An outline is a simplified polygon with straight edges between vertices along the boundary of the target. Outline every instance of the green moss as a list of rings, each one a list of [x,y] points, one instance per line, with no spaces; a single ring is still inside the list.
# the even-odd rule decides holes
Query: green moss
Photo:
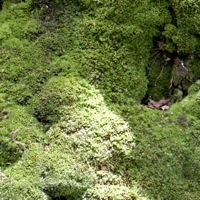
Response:
[[[1,65],[1,89],[0,87],[1,92],[5,92],[9,94],[12,98],[14,100],[20,103],[24,101],[25,98],[29,98],[40,88],[42,83],[46,81],[46,77],[50,76],[50,69],[44,69],[48,61],[43,60],[43,55],[42,49],[32,42],[32,44],[27,40],[21,40],[17,38],[9,38],[9,39],[4,41],[4,42],[1,46],[2,52],[4,52],[2,55],[3,59]]]
[[[46,60],[45,62],[42,56],[43,54],[41,47],[34,42],[29,40],[29,36],[38,32],[38,22],[32,18],[29,9],[29,3],[13,4],[8,4],[6,8],[0,13],[2,22],[2,26],[0,29],[0,36],[2,33],[0,52],[1,76],[1,92],[5,92],[9,94],[15,100],[23,104],[23,100],[30,98],[32,94],[36,92],[41,83],[42,76],[37,73],[42,70],[41,65],[45,66]],[[25,105],[28,102],[24,102]]]
[[[8,165],[12,164],[18,160],[23,154],[25,152],[28,150],[30,144],[35,141],[39,141],[43,136],[40,125],[37,122],[28,112],[26,109],[20,106],[14,105],[12,106],[8,104],[1,112],[3,116],[2,117],[0,124],[1,145],[0,149],[1,155],[1,167],[10,166]]]
[[[198,7],[200,2],[196,1],[176,1],[172,0],[171,3],[171,12],[173,15],[173,19],[170,24],[166,24],[165,29],[163,33],[167,39],[167,46],[172,42],[176,47],[174,48],[174,52],[178,51],[177,52],[184,55],[191,54],[198,55],[199,49],[199,39],[197,35],[199,34],[199,16],[200,18]]]
[[[85,98],[87,98],[88,92],[91,93],[90,91],[91,87],[88,83],[79,77],[75,76],[63,77],[65,76],[58,76],[51,79],[47,82],[47,83],[42,89],[38,96],[34,97],[32,104],[35,113],[38,118],[39,119],[43,121],[55,122],[59,121],[60,117],[58,116],[62,115],[62,111],[61,110],[64,105],[71,106],[73,102],[74,103],[80,100],[81,96],[83,99],[84,93],[86,93]]]
[[[45,102],[51,94],[51,99],[56,107],[56,102],[62,102],[62,107],[60,104],[60,118],[58,122],[52,126],[46,133],[46,137],[40,140],[40,145],[37,141],[29,145],[29,149],[20,160],[21,161],[3,171],[12,181],[12,187],[5,186],[2,194],[3,196],[12,197],[12,192],[8,191],[13,191],[18,198],[25,199],[29,195],[31,199],[37,197],[44,199],[47,197],[41,191],[52,197],[57,197],[64,196],[65,198],[80,199],[94,198],[94,197],[106,199],[108,196],[121,199],[126,198],[142,198],[140,191],[133,187],[130,190],[120,171],[124,168],[117,164],[129,158],[131,151],[134,137],[129,130],[128,125],[123,119],[108,108],[98,90],[91,86],[84,80],[73,76],[67,77],[60,76],[52,79],[48,82],[41,92],[40,96],[45,93],[50,95],[44,96],[47,98],[40,98]],[[108,188],[108,194],[104,195],[97,193],[96,188]],[[16,190],[22,188],[26,182],[28,185],[20,193]],[[33,176],[29,184],[28,180]],[[114,186],[109,188],[110,183]]]
[[[153,2],[149,0],[141,1],[89,1],[85,0],[71,1],[33,1],[20,2],[8,1],[4,2],[3,9],[0,13],[0,73],[0,124],[1,146],[0,199],[52,199],[56,198],[77,199],[181,199],[199,199],[200,162],[199,153],[199,81],[189,89],[189,95],[180,102],[175,104],[166,112],[150,109],[138,104],[145,95],[148,83],[152,87],[148,94],[158,99],[168,95],[171,75],[171,64],[162,63],[169,54],[172,58],[180,54],[191,73],[190,80],[194,81],[199,78],[198,49],[198,2],[194,1],[160,1]],[[150,53],[156,42],[158,57],[150,58]],[[148,78],[146,74],[146,69],[150,69]],[[48,125],[47,129],[42,125]]]
[[[81,5],[93,5],[93,8],[86,10],[82,8],[82,18],[74,18],[74,23],[73,34],[75,38],[73,45],[72,43],[74,49],[68,52],[74,61],[79,62],[76,65],[78,70],[82,76],[101,90],[108,101],[126,103],[126,98],[131,98],[139,102],[145,95],[147,88],[147,80],[145,74],[145,69],[148,63],[149,53],[152,46],[152,38],[160,33],[158,26],[165,22],[159,17],[160,13],[164,17],[169,19],[168,13],[162,13],[152,2],[152,5],[149,1],[141,2],[110,2],[112,1],[104,2],[81,1]],[[146,5],[149,3],[150,8],[148,10]],[[139,11],[144,10],[145,16]]]
[[[107,186],[101,185],[97,185],[96,187],[88,191],[87,192],[84,196],[83,198],[84,200],[89,199],[108,199],[106,198],[122,200],[124,199],[131,200],[137,199],[138,200],[146,200],[146,198],[138,195],[137,193],[136,195],[135,187],[132,191],[130,188],[124,186],[112,185],[105,185]]]
[[[168,112],[156,111],[137,105],[130,107],[119,107],[123,114],[129,122],[124,121],[119,115],[119,109],[114,112],[108,108],[98,90],[86,84],[86,82],[80,79],[79,84],[71,88],[71,92],[75,93],[78,87],[79,98],[69,104],[66,102],[60,109],[60,120],[47,131],[45,139],[40,139],[40,144],[29,144],[29,151],[14,165],[4,170],[9,185],[9,177],[12,181],[12,186],[6,187],[2,194],[9,196],[14,192],[16,196],[22,199],[39,197],[46,200],[48,194],[52,197],[60,197],[80,199],[99,198],[105,199],[109,198],[128,199],[145,199],[138,188],[142,187],[153,198],[189,199],[188,198],[198,199],[199,153],[198,142],[197,138],[198,134],[199,123],[197,118],[181,115],[175,110],[175,106]],[[72,81],[71,85],[77,81],[76,77],[58,77],[51,80],[46,84],[53,83],[58,80],[57,84],[62,83],[61,79],[69,86],[69,80]],[[71,93],[65,90],[65,99],[71,99]],[[53,96],[58,97],[57,93],[51,93],[53,99]],[[106,188],[107,193],[100,193]],[[84,82],[81,88],[77,86]],[[189,191],[192,184],[193,191]],[[175,105],[180,105],[184,101]],[[23,188],[19,193],[19,188]]]
[[[78,162],[85,163],[88,169],[94,170],[90,176],[93,180],[93,182],[82,197],[83,198],[101,198],[106,199],[108,196],[122,199],[126,197],[129,199],[139,197],[139,193],[135,188],[129,189],[126,186],[126,182],[120,173],[120,168],[119,163],[120,163],[128,158],[131,152],[134,136],[129,131],[128,124],[119,116],[111,111],[106,105],[103,98],[95,88],[90,86],[85,82],[82,88],[78,87],[81,82],[74,79],[67,77],[62,77],[66,81],[73,80],[72,85],[75,85],[70,91],[75,94],[77,94],[76,88],[80,88],[78,91],[83,94],[78,96],[77,101],[73,101],[72,104],[65,103],[65,105],[61,107],[60,118],[59,122],[51,127],[47,134],[52,144],[56,137],[56,144],[65,146],[66,150],[70,151],[74,158],[76,158]],[[96,188],[103,188],[107,187],[112,184],[113,188],[108,188],[108,194],[104,195],[97,193]],[[117,185],[120,181],[123,186],[119,188]],[[115,187],[118,188],[118,194],[113,191],[115,191]],[[69,92],[64,93],[70,97],[70,93]],[[64,88],[69,88],[69,84]],[[87,91],[83,89],[87,87]],[[97,172],[94,172],[96,168]],[[56,84],[54,84],[55,88]]]
[[[132,108],[125,107],[123,112],[129,122],[130,126],[135,133],[136,142],[136,146],[133,151],[132,154],[136,166],[139,171],[134,171],[133,168],[128,172],[135,178],[153,199],[198,199],[199,193],[199,187],[197,179],[195,177],[199,177],[198,163],[199,158],[198,151],[198,143],[199,139],[197,139],[199,126],[199,118],[191,117],[180,110],[177,109],[181,107],[181,103],[177,103],[176,106],[174,105],[169,112],[156,111],[143,107],[135,106]],[[188,191],[192,184],[193,190]]]
[[[187,115],[195,116],[193,117],[199,118],[200,111],[199,104],[200,96],[200,92],[199,81],[196,82],[196,83],[192,85],[189,89],[189,95],[183,99],[179,105],[174,105],[174,109],[177,109]]]
[[[150,97],[155,100],[157,101],[164,97],[167,98],[170,96],[170,82],[172,70],[172,66],[163,59],[165,58],[162,58],[162,54],[160,52],[156,52],[158,53],[155,56],[156,58],[153,57],[151,61],[150,62],[148,69],[148,79],[149,83],[148,86],[148,90],[146,94],[146,97]]]
[[[189,88],[188,92],[190,95],[195,94],[198,92],[199,92],[200,88],[200,80],[199,80]]]
[[[43,200],[48,199],[51,197],[58,198],[62,196],[68,197],[74,199],[78,199],[81,195],[91,183],[91,170],[86,171],[86,167],[84,164],[80,165],[77,165],[77,161],[74,156],[74,154],[69,154],[70,149],[66,148],[64,143],[60,146],[52,144],[44,143],[40,139],[40,143],[32,143],[29,147],[29,151],[24,155],[22,159],[13,166],[10,167],[3,171],[7,175],[7,179],[1,180],[1,189],[3,183],[3,190],[0,197],[6,198],[29,199],[34,199],[38,198]]]

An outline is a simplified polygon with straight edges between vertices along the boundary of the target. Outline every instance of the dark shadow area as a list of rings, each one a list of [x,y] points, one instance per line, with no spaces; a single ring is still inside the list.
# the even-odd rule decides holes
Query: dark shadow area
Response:
[[[58,183],[53,183],[47,184],[43,190],[44,193],[48,196],[50,200],[76,200],[81,199],[81,198],[85,192],[87,188],[87,187],[84,186],[80,184],[79,186],[75,186],[68,182],[70,182],[70,181],[65,183],[63,181],[62,183],[56,182]],[[79,184],[80,183],[76,182],[77,183]]]
[[[181,100],[188,95],[188,89],[191,85],[191,84],[195,82],[190,66],[187,65],[188,61],[188,55],[179,55],[175,50],[171,52],[164,49],[164,47],[166,44],[165,38],[162,37],[154,38],[154,44],[152,49],[150,55],[148,66],[146,70],[146,74],[149,82],[147,92],[145,96],[140,103],[147,104],[149,98],[153,99],[157,101],[164,97],[165,98],[171,98],[171,101],[174,103]]]
[[[2,10],[3,0],[0,0],[0,10]]]

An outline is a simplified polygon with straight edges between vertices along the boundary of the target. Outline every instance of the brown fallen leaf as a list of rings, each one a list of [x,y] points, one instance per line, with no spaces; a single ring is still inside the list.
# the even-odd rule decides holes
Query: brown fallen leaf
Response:
[[[164,104],[166,105],[167,104],[171,101],[171,98],[167,98],[169,99],[164,100]]]
[[[151,108],[155,108],[152,104],[148,103],[147,107]]]
[[[164,110],[168,110],[169,108],[169,106],[168,105],[164,105],[160,108],[164,111]]]
[[[154,107],[154,108],[158,108],[163,105],[161,104],[163,103],[157,102],[153,101],[155,100],[150,99],[148,104]]]
[[[154,109],[167,110],[169,109],[169,106],[167,105],[170,101],[172,99],[168,98],[170,99],[165,99],[164,97],[157,102],[151,99],[150,98],[147,106],[150,108]]]

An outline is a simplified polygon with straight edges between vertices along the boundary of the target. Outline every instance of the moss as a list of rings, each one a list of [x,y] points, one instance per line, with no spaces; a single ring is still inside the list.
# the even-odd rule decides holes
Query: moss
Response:
[[[140,196],[138,196],[133,188],[133,190],[132,190],[124,186],[112,185],[105,185],[107,186],[101,185],[97,185],[94,189],[87,191],[83,198],[84,200],[89,199],[106,199],[108,198],[113,199],[117,199],[121,200],[125,199],[129,200],[134,199],[140,200],[144,200],[147,198]]]
[[[42,75],[44,73],[44,69],[40,65],[46,66],[47,62],[43,60],[43,54],[42,49],[38,48],[38,46],[34,44],[30,44],[28,40],[21,40],[17,38],[11,38],[8,40],[4,41],[1,47],[3,52],[7,52],[3,55],[3,59],[1,67],[1,81],[2,81],[0,90],[9,94],[15,101],[22,102],[24,98],[31,97],[39,89],[41,85],[46,79],[50,74],[50,70],[46,69],[46,73]],[[35,58],[33,56],[34,54]]]
[[[158,58],[155,58],[153,57],[148,67],[148,79],[149,83],[148,86],[148,90],[146,94],[146,98],[150,97],[155,100],[157,101],[164,97],[167,98],[169,97],[171,92],[170,85],[171,84],[170,82],[172,70],[172,67],[170,63],[167,63],[160,52],[156,52],[158,53],[154,56]]]
[[[72,45],[74,49],[68,52],[74,61],[81,63],[77,65],[77,68],[80,72],[81,76],[103,91],[108,101],[125,103],[125,98],[131,98],[139,102],[145,95],[147,87],[147,80],[145,74],[145,69],[148,62],[149,52],[152,46],[152,38],[160,33],[157,27],[164,23],[163,18],[159,18],[159,14],[163,14],[152,2],[152,4],[147,1],[141,3],[137,2],[132,3],[128,2],[101,2],[81,1],[81,5],[95,5],[90,9],[86,10],[81,7],[82,11],[82,18],[74,18],[73,36],[77,38]],[[143,16],[140,11],[144,9],[146,16]],[[151,6],[147,11],[147,2]],[[169,19],[169,15],[165,12],[165,17]],[[133,13],[130,15],[127,13]]]
[[[38,74],[41,70],[41,65],[46,66],[42,55],[44,55],[39,45],[34,42],[30,41],[29,36],[38,32],[38,23],[35,19],[31,18],[29,1],[25,3],[15,4],[8,4],[3,10],[0,14],[1,16],[2,27],[0,29],[0,34],[2,34],[0,53],[1,69],[1,91],[10,94],[15,101],[21,102],[25,104],[27,103],[25,99],[30,98],[38,89],[41,83],[45,79],[41,80],[43,76]]]
[[[183,114],[181,115],[173,106],[169,112],[154,111],[143,106],[135,105],[131,107],[124,106],[124,107],[119,106],[115,113],[108,108],[98,90],[88,85],[86,81],[71,76],[67,77],[58,77],[54,78],[47,83],[52,92],[51,95],[56,97],[58,101],[63,99],[58,94],[53,92],[54,86],[59,92],[58,85],[63,86],[63,82],[67,83],[65,86],[66,90],[62,90],[66,100],[60,108],[59,121],[51,127],[47,133],[47,138],[44,146],[46,154],[39,154],[39,158],[45,156],[43,172],[39,172],[45,177],[43,183],[42,190],[53,197],[60,196],[78,198],[82,199],[86,198],[101,198],[105,199],[109,196],[111,198],[117,197],[120,199],[126,198],[130,199],[132,198],[141,199],[145,197],[134,188],[142,186],[151,198],[163,198],[180,199],[189,198],[198,199],[198,178],[199,174],[198,165],[198,141],[196,140],[198,129],[198,119]],[[73,168],[72,163],[77,166],[77,162],[85,169],[89,170],[89,175],[86,174],[86,179],[91,181],[89,185],[84,188],[72,180],[79,180],[79,175],[74,171],[77,167]],[[69,169],[71,174],[75,173],[75,177],[66,182],[66,179],[59,178],[62,168],[65,175],[70,172],[64,171]],[[75,102],[68,103],[72,93],[77,95],[77,90],[79,95]],[[124,121],[119,115],[119,109],[123,110],[123,114],[129,122]],[[107,187],[107,196],[96,191]],[[24,163],[30,162],[31,158],[27,157]],[[192,183],[193,191],[187,192],[191,186]],[[140,184],[133,182],[130,180],[137,180]],[[181,105],[184,101],[175,105]],[[66,167],[69,161],[70,167]],[[72,189],[68,190],[69,184]],[[71,91],[67,89],[71,86]],[[54,156],[59,154],[59,158]],[[68,161],[63,163],[63,159]],[[117,192],[115,192],[115,188],[118,188]],[[34,183],[38,186],[40,183]],[[75,193],[79,195],[74,197]],[[126,174],[122,173],[126,170]]]
[[[189,89],[189,95],[183,99],[179,105],[174,105],[174,109],[176,110],[177,109],[187,115],[195,116],[193,117],[199,118],[200,111],[199,106],[200,92],[199,81],[196,82],[196,83],[192,85]]]
[[[1,25],[0,30],[0,70],[1,74],[0,97],[0,108],[1,160],[0,184],[1,190],[0,199],[52,199],[56,198],[79,199],[199,199],[199,179],[200,173],[199,160],[199,86],[198,82],[189,89],[189,95],[181,101],[171,106],[170,110],[165,112],[147,108],[138,104],[146,93],[149,80],[149,85],[157,83],[157,88],[150,91],[157,99],[168,94],[168,83],[171,73],[171,64],[166,64],[162,71],[162,61],[169,55],[173,57],[180,53],[191,72],[191,81],[198,79],[198,34],[198,2],[188,1],[171,1],[153,2],[149,0],[143,1],[82,1],[38,1],[16,3],[6,1],[0,14]],[[151,50],[157,37],[159,57],[155,58],[155,63],[149,63]],[[149,77],[146,76],[146,69],[152,69]],[[47,124],[49,129],[44,129],[44,124],[39,122]],[[185,16],[188,23],[184,23],[183,16]],[[193,26],[190,18],[195,21]]]
[[[12,164],[18,160],[23,154],[25,152],[28,150],[30,143],[34,142],[35,141],[39,141],[43,136],[42,131],[40,126],[34,118],[30,115],[26,109],[20,106],[14,105],[9,105],[9,102],[8,105],[0,112],[4,113],[4,117],[2,119],[0,123],[1,129],[0,128],[1,142],[1,149],[0,147],[1,155],[1,167],[10,166],[8,165]]]
[[[130,155],[134,137],[129,131],[128,126],[124,120],[110,110],[106,105],[103,98],[95,88],[91,86],[85,81],[79,78],[70,76],[72,77],[56,77],[52,79],[47,83],[46,88],[48,88],[52,98],[59,102],[62,100],[63,104],[60,108],[60,120],[47,131],[45,139],[40,139],[40,144],[36,142],[29,145],[29,151],[14,165],[3,171],[12,181],[12,186],[5,187],[2,194],[3,196],[11,197],[13,191],[18,198],[24,199],[28,197],[32,198],[39,197],[45,199],[44,193],[52,197],[62,197],[75,199],[92,198],[97,195],[95,188],[106,187],[111,183],[116,185],[108,190],[110,197],[114,196],[120,199],[127,198],[136,198],[142,195],[134,188],[128,189],[125,182],[119,172],[121,168],[116,165]],[[17,189],[23,188],[23,183],[27,183],[31,176],[33,177],[26,187],[18,194]],[[107,199],[107,195],[104,197],[99,194],[101,198]],[[114,192],[117,187],[118,194]],[[117,171],[117,175],[111,171]],[[74,101],[73,97],[76,97],[76,101]],[[118,187],[119,182],[122,186]],[[59,87],[62,88],[59,93]]]
[[[37,117],[42,121],[56,122],[59,121],[60,117],[58,116],[62,115],[61,108],[66,105],[69,106],[73,103],[80,100],[84,93],[87,93],[88,90],[90,90],[91,86],[87,84],[84,80],[79,77],[75,76],[70,76],[66,77],[62,76],[56,76],[58,77],[54,77],[48,81],[46,85],[42,88],[41,92],[35,97],[34,98],[32,103],[34,111]],[[87,98],[87,95],[84,97]]]
[[[128,124],[116,114],[111,111],[106,105],[103,98],[95,88],[87,85],[86,81],[79,91],[83,93],[79,96],[78,101],[75,101],[71,104],[66,104],[60,108],[60,120],[54,125],[50,129],[47,134],[52,143],[57,138],[56,145],[67,145],[66,150],[70,151],[73,156],[82,163],[86,164],[88,169],[94,170],[90,176],[93,180],[91,185],[87,189],[85,194],[80,198],[101,198],[106,199],[109,195],[103,196],[100,193],[96,194],[96,188],[107,187],[109,184],[117,185],[113,188],[108,189],[108,192],[111,198],[113,194],[117,198],[122,199],[126,197],[128,198],[139,197],[139,192],[134,189],[130,190],[125,187],[126,183],[122,176],[119,172],[120,168],[117,163],[121,162],[129,156],[131,152],[132,144],[134,140],[134,136],[129,131]],[[117,194],[113,191],[116,186],[119,189]],[[124,185],[120,188],[117,186],[120,181]],[[65,76],[65,81],[70,80],[75,80]],[[74,94],[77,93],[75,88],[70,91]],[[83,89],[87,87],[87,91]],[[77,84],[75,87],[79,88]],[[69,91],[68,94],[70,96]]]
[[[131,176],[137,179],[142,187],[153,199],[189,199],[191,198],[198,199],[199,193],[199,188],[197,179],[193,177],[199,176],[198,163],[198,141],[197,137],[199,118],[191,117],[187,114],[177,108],[181,107],[181,103],[177,103],[176,106],[174,105],[169,112],[154,111],[148,108],[135,106],[132,108],[125,107],[123,112],[129,122],[130,126],[135,133],[135,139],[136,146],[133,150],[132,154],[136,166],[139,171],[130,170],[129,172]],[[187,192],[191,183],[194,191]],[[190,175],[190,169],[192,173]]]
[[[176,51],[181,54],[196,54],[199,50],[198,45],[199,41],[198,37],[196,37],[199,33],[199,28],[197,28],[199,24],[199,12],[197,8],[199,6],[199,2],[193,1],[183,1],[185,2],[177,1],[171,1],[171,11],[172,13],[174,18],[171,24],[166,24],[164,34],[168,40],[167,40],[170,44],[171,40],[176,46]]]
[[[80,165],[77,165],[77,161],[74,157],[74,154],[70,155],[69,153],[70,149],[65,148],[66,144],[63,143],[60,147],[57,145],[45,143],[45,141],[40,140],[40,144],[38,143],[32,143],[29,147],[29,151],[24,155],[22,159],[13,166],[12,166],[3,171],[7,175],[7,180],[1,181],[1,188],[3,189],[1,195],[2,198],[33,199],[37,198],[41,199],[58,198],[62,195],[73,199],[79,199],[80,196],[86,189],[91,183],[91,175],[89,176],[90,171],[86,169],[84,164]]]
[[[188,92],[190,95],[195,94],[198,92],[199,92],[200,88],[200,80],[199,80],[189,88]]]

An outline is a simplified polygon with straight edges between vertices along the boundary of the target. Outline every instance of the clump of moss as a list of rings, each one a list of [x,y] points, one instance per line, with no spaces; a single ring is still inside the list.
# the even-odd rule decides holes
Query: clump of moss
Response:
[[[25,155],[13,166],[7,168],[3,171],[12,181],[12,185],[7,184],[4,188],[2,196],[12,197],[12,192],[8,191],[13,191],[18,198],[25,199],[28,195],[32,198],[38,197],[45,199],[49,196],[53,198],[62,196],[66,198],[80,199],[97,198],[107,199],[108,197],[112,198],[127,199],[142,198],[141,192],[137,189],[136,183],[130,188],[120,172],[124,168],[118,164],[129,158],[134,140],[134,136],[130,131],[127,123],[119,116],[113,112],[107,107],[101,94],[96,89],[81,78],[70,76],[67,77],[60,76],[50,79],[40,94],[41,99],[40,103],[49,110],[54,105],[59,106],[60,111],[59,115],[60,119],[54,123],[46,133],[46,137],[29,145],[29,149]],[[97,192],[96,188],[107,188],[108,188],[108,194],[102,194]],[[21,188],[21,193],[17,192],[19,188]],[[32,177],[30,184],[27,182]],[[57,105],[58,102],[62,102],[62,104]],[[51,103],[50,99],[55,101]],[[113,187],[107,187],[112,184]],[[14,173],[17,171],[22,173]],[[52,106],[48,107],[49,103]]]
[[[80,165],[86,165],[88,169],[95,170],[90,175],[92,177],[92,183],[80,198],[82,199],[93,198],[100,198],[105,199],[109,197],[122,199],[125,198],[130,199],[140,197],[140,192],[134,188],[130,189],[127,186],[128,182],[125,181],[123,176],[119,172],[124,168],[118,164],[129,158],[134,140],[134,135],[129,130],[128,124],[116,114],[111,111],[106,105],[103,98],[95,88],[90,86],[84,81],[79,78],[79,81],[72,77],[61,77],[66,82],[68,82],[68,85],[64,94],[67,95],[66,100],[70,97],[71,92],[78,97],[72,104],[65,103],[64,105],[60,107],[60,118],[58,122],[51,127],[47,133],[49,138],[52,142],[56,140],[56,145],[65,145],[67,150],[71,152],[70,154],[74,156],[78,162],[83,163]],[[96,188],[104,188],[111,184],[113,187],[108,188],[108,194],[97,193]],[[118,193],[115,192],[115,188],[118,188]],[[50,86],[57,88],[56,84]],[[119,182],[123,187],[118,187]],[[70,85],[74,86],[69,90]],[[69,80],[72,84],[69,85]]]
[[[194,69],[193,74],[198,71],[198,67],[193,68],[192,64],[196,62],[198,49],[198,40],[195,34],[198,34],[197,20],[195,20],[195,29],[190,32],[191,23],[187,24],[182,20],[183,8],[190,11],[194,9],[193,19],[198,19],[198,2],[187,1],[153,2],[149,0],[132,2],[128,1],[93,1],[81,0],[67,2],[68,8],[61,9],[61,5],[66,5],[65,1],[37,1],[33,0],[16,4],[5,2],[1,14],[0,41],[1,45],[0,58],[1,70],[0,101],[1,151],[3,156],[1,160],[2,171],[0,175],[1,199],[52,199],[56,198],[77,199],[145,199],[145,197],[155,199],[198,199],[200,195],[199,180],[200,170],[199,163],[199,83],[189,88],[189,96],[180,102],[173,105],[169,111],[165,112],[150,109],[138,104],[146,93],[148,80],[145,70],[148,66],[150,51],[153,45],[153,39],[161,37],[159,49],[164,55],[173,54],[181,54],[183,58],[188,58],[189,69]],[[169,77],[168,69],[162,78],[166,84]],[[40,122],[48,124],[48,129],[42,130]],[[46,18],[40,23],[34,19],[32,13],[39,19]],[[161,65],[153,77],[159,77]],[[163,88],[163,82],[159,94],[166,92]],[[187,41],[182,40],[185,36],[189,37]],[[182,31],[186,25],[186,34]],[[199,79],[196,74],[192,79]],[[8,103],[11,98],[15,103]],[[69,16],[72,12],[73,20]],[[176,20],[172,18],[177,14]]]
[[[174,109],[176,110],[176,109],[186,114],[186,115],[190,115],[194,117],[199,118],[200,110],[199,106],[200,94],[200,90],[199,81],[198,81],[192,85],[189,89],[189,93],[187,97],[185,97],[179,105],[174,105]]]
[[[75,154],[69,154],[72,153],[71,149],[67,149],[65,142],[59,144],[47,143],[51,140],[45,139],[47,140],[40,140],[40,143],[36,142],[29,145],[29,151],[14,165],[9,167],[4,170],[4,174],[6,174],[7,179],[0,179],[1,189],[2,187],[1,196],[2,198],[19,199],[34,199],[36,198],[44,200],[52,198],[60,198],[62,195],[66,198],[79,199],[84,192],[92,183],[92,177],[93,171],[89,170],[83,163],[78,163],[76,159]]]
[[[44,85],[40,93],[36,96],[34,98],[32,101],[32,105],[35,114],[39,120],[52,123],[53,122],[58,122],[60,119],[60,115],[62,115],[62,107],[65,106],[69,106],[69,107],[76,102],[80,100],[80,98],[83,98],[84,93],[88,93],[89,90],[90,92],[91,87],[88,83],[79,77],[75,76],[68,76],[67,78],[63,76],[55,76],[48,81],[46,85]],[[87,98],[86,94],[84,98]]]
[[[131,98],[139,102],[145,95],[148,81],[146,77],[145,70],[148,64],[149,52],[152,46],[152,38],[160,34],[159,28],[164,22],[164,15],[166,20],[169,20],[169,13],[162,12],[154,4],[147,1],[141,3],[139,2],[121,2],[103,1],[99,2],[79,1],[80,3],[78,7],[82,18],[76,16],[73,20],[73,33],[70,38],[73,39],[70,50],[66,51],[66,55],[74,60],[77,64],[75,70],[79,71],[81,76],[97,87],[103,92],[105,97],[108,101],[126,103],[126,98]],[[146,17],[141,14],[140,10],[144,10]],[[91,9],[86,9],[88,3],[91,7]],[[147,3],[150,9],[147,9]],[[159,15],[163,15],[160,19]],[[130,15],[127,13],[133,13]]]
[[[135,133],[135,138],[136,146],[133,150],[131,155],[134,160],[134,166],[137,166],[134,172],[134,167],[130,167],[129,175],[138,181],[149,196],[149,198],[157,199],[161,198],[172,199],[191,199],[189,198],[198,199],[199,193],[199,181],[194,177],[198,177],[200,172],[198,169],[199,164],[199,150],[198,146],[199,138],[198,140],[199,119],[196,117],[192,117],[178,109],[181,105],[181,103],[176,103],[169,112],[164,112],[136,106],[128,108],[127,105],[124,109],[123,114],[129,122],[130,127]],[[193,190],[190,189],[192,183]]]
[[[67,43],[66,37],[61,40],[58,36],[59,34],[55,32],[50,35],[48,29],[42,25],[34,15],[37,15],[36,10],[35,13],[31,12],[32,8],[31,1],[16,4],[8,2],[4,4],[4,8],[0,14],[1,25],[0,30],[0,41],[1,45],[0,50],[1,78],[1,92],[5,92],[10,95],[11,98],[21,105],[27,105],[29,100],[33,97],[33,95],[39,91],[43,83],[44,83],[51,77],[58,73],[61,69],[55,68],[49,65],[53,59],[53,53],[56,55],[62,54],[66,46],[60,44],[63,43]]]
[[[200,80],[197,80],[195,84],[194,84],[189,88],[188,92],[190,95],[195,94],[198,92],[199,92],[200,88]]]
[[[33,42],[29,41],[29,35],[33,34],[38,32],[38,22],[31,17],[30,6],[29,2],[17,4],[5,3],[3,11],[1,11],[0,15],[1,20],[0,35],[2,35],[0,42],[1,44],[0,50],[1,72],[1,92],[5,92],[10,95],[12,99],[22,104],[27,104],[27,100],[33,95],[38,88],[41,83],[37,76],[40,67],[46,63],[42,59],[43,54],[41,49]],[[43,77],[41,75],[40,79]]]
[[[174,24],[178,27],[174,33],[171,38],[178,48],[178,52],[181,52],[185,54],[198,54],[199,50],[198,44],[199,42],[198,38],[195,36],[200,33],[198,32],[200,31],[198,27],[199,25],[199,9],[198,11],[199,2],[193,1],[183,1],[185,2],[177,1],[172,1],[172,4],[176,19],[177,24]]]
[[[4,107],[1,112],[2,116],[0,123],[1,129],[0,128],[1,144],[0,150],[1,154],[1,158],[0,161],[2,167],[8,166],[19,160],[23,154],[24,153],[29,150],[28,149],[30,144],[35,141],[39,141],[43,136],[41,127],[35,119],[30,115],[26,109],[20,106],[10,104],[8,103],[7,107],[3,106]]]

